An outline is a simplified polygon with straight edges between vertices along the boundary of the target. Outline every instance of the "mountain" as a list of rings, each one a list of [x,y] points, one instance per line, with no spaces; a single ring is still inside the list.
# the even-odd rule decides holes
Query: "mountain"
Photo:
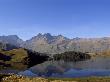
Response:
[[[9,44],[17,47],[21,47],[20,46],[23,42],[22,38],[21,40],[17,35],[10,35],[6,36],[0,36],[0,42],[5,44]]]
[[[50,53],[58,53],[63,50],[64,50],[63,47],[65,46],[69,40],[69,39],[61,35],[55,36],[50,35],[52,34],[47,33],[45,34],[38,34],[38,35],[34,37],[29,40],[26,41],[23,46],[26,48],[31,49],[38,52],[48,53],[52,54]],[[62,50],[60,50],[61,48],[62,48]],[[62,47],[60,48],[61,45]]]
[[[4,44],[3,45],[2,48],[3,46],[6,50],[9,49],[7,50],[13,49],[17,47],[17,48],[21,47],[31,50],[42,53],[52,54],[61,53],[68,51],[84,52],[101,52],[106,50],[110,50],[110,37],[96,38],[81,38],[75,37],[77,38],[70,39],[61,35],[54,36],[49,33],[42,34],[40,33],[36,36],[35,36],[28,40],[24,41],[17,36],[17,35],[1,36],[0,37],[0,43]]]
[[[6,47],[6,45],[2,43],[0,43],[0,50],[3,49],[7,48]]]
[[[40,52],[47,53],[51,54],[62,53],[66,51],[73,51],[88,52],[98,52],[110,49],[110,39],[109,37],[97,38],[78,38],[78,37],[71,39],[65,37],[61,35],[56,36],[52,36],[52,35],[48,33],[44,34],[39,33],[37,36],[33,37],[29,40],[26,41],[22,46],[28,49],[30,49],[34,51]]]
[[[2,42],[2,44],[0,41],[0,50],[9,50],[16,49],[19,48],[13,45]]]

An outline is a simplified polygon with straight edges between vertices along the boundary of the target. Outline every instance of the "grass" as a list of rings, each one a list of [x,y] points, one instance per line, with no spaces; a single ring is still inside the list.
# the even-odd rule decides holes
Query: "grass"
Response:
[[[22,61],[23,58],[27,57],[27,53],[26,50],[22,49],[24,48],[18,48],[20,49],[15,49],[8,51],[2,51],[0,52],[9,56],[12,56],[12,60],[10,61],[14,62],[18,62]]]
[[[26,56],[27,58],[28,56],[28,55],[27,51],[22,48],[18,48],[20,49],[15,49],[7,51],[5,51],[1,50],[0,53],[4,54],[4,55],[12,57],[10,58],[12,59],[8,61],[4,61],[0,60],[0,62],[7,64],[8,64],[12,65],[10,67],[6,67],[6,69],[15,69],[20,70],[25,69],[29,66],[23,64],[22,62]],[[4,66],[0,66],[1,68],[0,69],[5,69]]]
[[[83,82],[110,82],[110,77],[86,77],[84,78],[48,78],[49,81],[60,80],[65,81],[67,81],[70,82],[68,81],[72,82],[70,81]]]
[[[41,78],[39,77],[31,78],[20,76],[12,75],[8,76],[4,75],[0,75],[0,78],[2,78],[1,82],[110,82],[110,77],[92,77],[78,78]]]

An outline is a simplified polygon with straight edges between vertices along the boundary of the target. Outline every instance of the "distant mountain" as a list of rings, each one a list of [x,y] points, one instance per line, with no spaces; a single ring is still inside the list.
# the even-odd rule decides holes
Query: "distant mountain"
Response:
[[[3,43],[0,43],[0,50],[10,50],[18,48],[18,47],[15,46],[10,44],[5,43],[1,42]]]
[[[2,43],[0,43],[0,48],[1,50],[6,48],[6,45]]]
[[[24,41],[17,36],[15,35],[4,36],[0,36],[0,43],[12,45],[11,46],[21,47],[31,50],[42,53],[52,54],[61,53],[68,51],[74,51],[78,52],[76,51],[83,52],[101,52],[106,50],[110,50],[110,39],[109,37],[97,38],[81,38],[75,37],[77,38],[70,39],[61,35],[55,36],[53,36],[49,33],[42,34],[40,33],[36,36],[35,36],[30,39],[26,41]],[[10,50],[10,47],[9,48]]]
[[[78,37],[71,39],[65,37],[61,35],[56,36],[52,36],[52,35],[48,33],[44,34],[39,33],[38,35],[34,37],[29,40],[26,41],[23,45],[23,47],[39,52],[54,54],[58,53],[62,53],[66,51],[73,51],[88,52],[98,52],[103,51],[109,49],[110,49],[110,39],[109,37],[99,38],[78,38]]]
[[[6,36],[0,36],[0,42],[5,44],[9,44],[17,47],[21,47],[20,46],[23,42],[22,38],[21,40],[17,35],[10,35]]]
[[[52,34],[47,33],[45,34],[39,34],[31,39],[26,41],[23,46],[26,48],[31,49],[38,52],[49,53],[58,53],[63,50],[64,51],[66,50],[62,49],[66,47],[64,46],[68,43],[69,39],[61,35],[55,36],[50,35]]]

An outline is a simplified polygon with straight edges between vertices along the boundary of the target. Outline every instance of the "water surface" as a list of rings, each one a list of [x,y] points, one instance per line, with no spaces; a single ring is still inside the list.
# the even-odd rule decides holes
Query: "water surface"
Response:
[[[110,57],[97,57],[89,60],[76,62],[72,62],[58,61],[48,61],[43,63],[30,68],[30,69],[27,70],[31,72],[32,72],[32,73],[37,75],[38,76],[53,77],[80,77],[95,76],[110,76]]]
[[[110,57],[95,57],[97,58],[93,58],[89,60],[76,62],[72,62],[58,61],[47,61],[41,64],[39,64],[28,69],[24,71],[20,71],[19,73],[17,70],[17,74],[18,74],[26,76],[34,77],[38,76],[43,77],[64,77],[69,78],[78,77],[82,77],[97,76],[110,76]],[[4,70],[9,73],[11,71],[10,70],[8,71],[9,70]],[[0,71],[2,73],[5,71]],[[12,73],[14,71],[12,70],[11,70]],[[16,72],[15,70],[14,72]]]

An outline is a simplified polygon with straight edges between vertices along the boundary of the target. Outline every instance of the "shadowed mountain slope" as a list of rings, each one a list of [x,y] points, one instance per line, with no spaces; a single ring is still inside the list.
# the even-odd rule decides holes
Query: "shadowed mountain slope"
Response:
[[[20,46],[23,42],[22,38],[21,40],[17,35],[10,35],[6,36],[0,36],[0,42],[5,44],[9,44],[17,47],[21,47]]]

